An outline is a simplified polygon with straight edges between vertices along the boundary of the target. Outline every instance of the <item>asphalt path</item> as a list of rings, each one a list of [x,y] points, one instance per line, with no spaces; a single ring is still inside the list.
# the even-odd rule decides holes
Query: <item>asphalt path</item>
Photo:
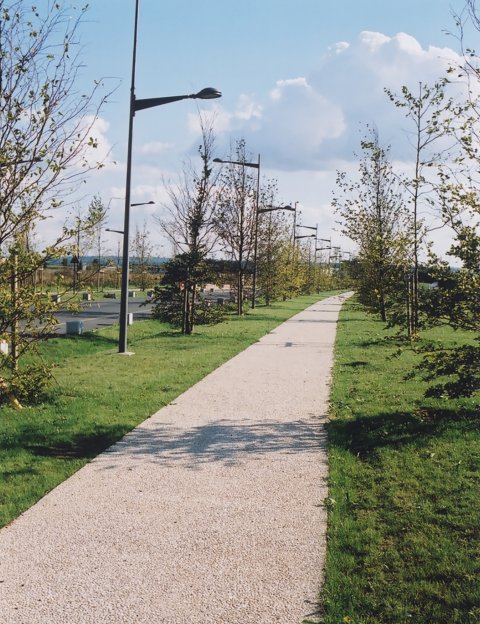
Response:
[[[83,321],[83,331],[90,331],[104,327],[110,326],[119,322],[120,308],[120,299],[103,299],[101,300],[81,303],[79,312],[74,312],[66,310],[60,310],[55,316],[59,322],[56,329],[56,333],[61,334],[66,334],[66,322],[71,321],[79,320]],[[150,318],[151,308],[151,304],[144,304],[144,299],[135,299],[131,298],[128,304],[128,312],[133,314],[134,321],[137,320]]]

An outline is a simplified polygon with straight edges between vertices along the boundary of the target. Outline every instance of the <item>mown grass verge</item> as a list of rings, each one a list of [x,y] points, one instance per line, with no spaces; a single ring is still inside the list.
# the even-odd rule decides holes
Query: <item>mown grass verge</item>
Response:
[[[325,611],[322,622],[326,624],[421,624],[466,624],[480,621],[480,423],[479,400],[427,400],[422,397],[426,384],[418,379],[405,380],[405,375],[420,359],[408,347],[397,357],[399,345],[381,323],[366,315],[355,302],[350,301],[343,308],[338,329],[331,403],[331,419],[328,426],[330,475],[329,492],[328,546],[325,583],[322,599]],[[455,341],[469,338],[444,330],[425,332],[425,338]]]
[[[45,359],[56,364],[54,382],[49,400],[40,405],[17,412],[6,406],[0,408],[0,526],[5,525],[92,458],[160,408],[165,405],[217,367],[254,342],[277,325],[316,301],[335,293],[329,292],[277,303],[270,307],[260,307],[241,318],[233,317],[220,325],[197,327],[193,336],[184,336],[158,321],[144,321],[134,324],[129,331],[129,348],[136,353],[133,357],[117,354],[118,326],[80,337],[53,338],[42,347]]]

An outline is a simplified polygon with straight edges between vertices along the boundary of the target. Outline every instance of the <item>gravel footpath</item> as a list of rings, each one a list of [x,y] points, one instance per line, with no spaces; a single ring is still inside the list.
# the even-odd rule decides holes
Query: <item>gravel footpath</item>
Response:
[[[346,294],[321,301],[286,322],[202,380],[55,489],[0,533],[0,623],[5,624],[234,624],[299,624],[305,619],[316,621],[318,591],[321,585],[325,551],[327,462],[324,425],[337,317]]]

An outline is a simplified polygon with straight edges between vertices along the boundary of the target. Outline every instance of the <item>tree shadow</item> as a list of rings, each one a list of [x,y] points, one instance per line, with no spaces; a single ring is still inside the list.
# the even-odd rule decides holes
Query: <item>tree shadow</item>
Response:
[[[94,331],[87,331],[80,335],[54,334],[49,334],[48,337],[51,340],[66,341],[88,343],[94,346],[101,346],[99,347],[107,346],[109,347],[118,343],[118,338],[114,337],[108,337],[98,334]]]
[[[359,458],[368,461],[377,449],[386,448],[397,448],[406,445],[424,446],[442,430],[446,428],[451,422],[463,423],[464,429],[469,430],[480,430],[480,423],[478,412],[473,409],[448,409],[440,410],[432,408],[424,408],[417,413],[405,412],[396,412],[368,417],[359,416],[354,420],[333,420],[328,422],[326,426],[329,438],[338,445],[343,447]]]
[[[246,420],[242,421],[220,420],[187,429],[164,423],[152,424],[149,419],[132,430],[128,426],[120,424],[98,427],[94,430],[56,438],[47,431],[40,436],[38,430],[34,425],[21,427],[0,446],[0,450],[22,449],[35,456],[69,460],[90,460],[105,451],[108,458],[124,455],[144,461],[169,465],[179,462],[194,470],[204,463],[217,462],[230,466],[247,459],[259,459],[273,453],[289,455],[324,449],[326,445],[326,431],[323,423],[313,418],[309,420],[298,420],[284,423],[275,420],[255,421]]]
[[[141,425],[128,434],[116,445],[107,450],[106,456],[113,457],[123,455],[166,465],[171,465],[180,462],[190,468],[194,469],[205,463],[218,462],[230,466],[247,459],[259,459],[273,453],[288,454],[297,454],[326,448],[326,433],[323,423],[312,421],[297,420],[285,423],[273,420],[266,420],[261,422],[246,420],[242,421],[216,420],[200,426],[182,429],[172,424],[158,423]]]
[[[99,427],[95,431],[73,434],[68,438],[57,438],[45,434],[39,438],[37,429],[33,427],[25,427],[21,429],[16,437],[11,437],[7,443],[1,445],[0,450],[16,448],[21,448],[33,455],[61,459],[91,459],[105,450],[120,439],[130,428],[120,425],[113,425],[108,427]]]
[[[353,361],[342,364],[344,366],[348,367],[357,368],[367,366],[369,365],[369,362],[360,360],[356,361]]]

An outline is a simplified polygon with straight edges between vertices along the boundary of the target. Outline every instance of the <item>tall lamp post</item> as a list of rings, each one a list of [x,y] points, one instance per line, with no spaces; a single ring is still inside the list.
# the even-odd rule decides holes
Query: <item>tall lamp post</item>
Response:
[[[139,6],[139,0],[136,0],[135,11],[133,48],[130,99],[129,121],[125,194],[125,205],[124,218],[122,272],[120,318],[119,343],[119,354],[128,354],[127,345],[128,311],[129,256],[130,197],[131,189],[132,150],[133,128],[133,121],[136,112],[142,110],[167,104],[186,99],[212,99],[221,97],[221,92],[213,88],[205,88],[198,92],[193,94],[171,96],[142,99],[137,99],[135,95],[135,78],[138,20]]]
[[[316,242],[322,241],[324,243],[329,243],[329,246],[327,247],[323,246],[317,247],[315,249],[315,254],[319,251],[330,250],[332,249],[331,244],[331,238],[329,239],[317,238]],[[329,255],[329,264],[330,262],[330,253]],[[315,255],[315,259],[316,261],[316,257]]]
[[[213,159],[214,163],[238,165],[245,167],[253,168],[257,169],[257,186],[255,208],[255,222],[254,245],[253,273],[252,280],[252,308],[254,308],[256,281],[256,244],[258,232],[258,219],[259,203],[260,181],[260,154],[258,154],[258,161],[257,163],[242,161],[235,161],[225,160],[218,158]]]

